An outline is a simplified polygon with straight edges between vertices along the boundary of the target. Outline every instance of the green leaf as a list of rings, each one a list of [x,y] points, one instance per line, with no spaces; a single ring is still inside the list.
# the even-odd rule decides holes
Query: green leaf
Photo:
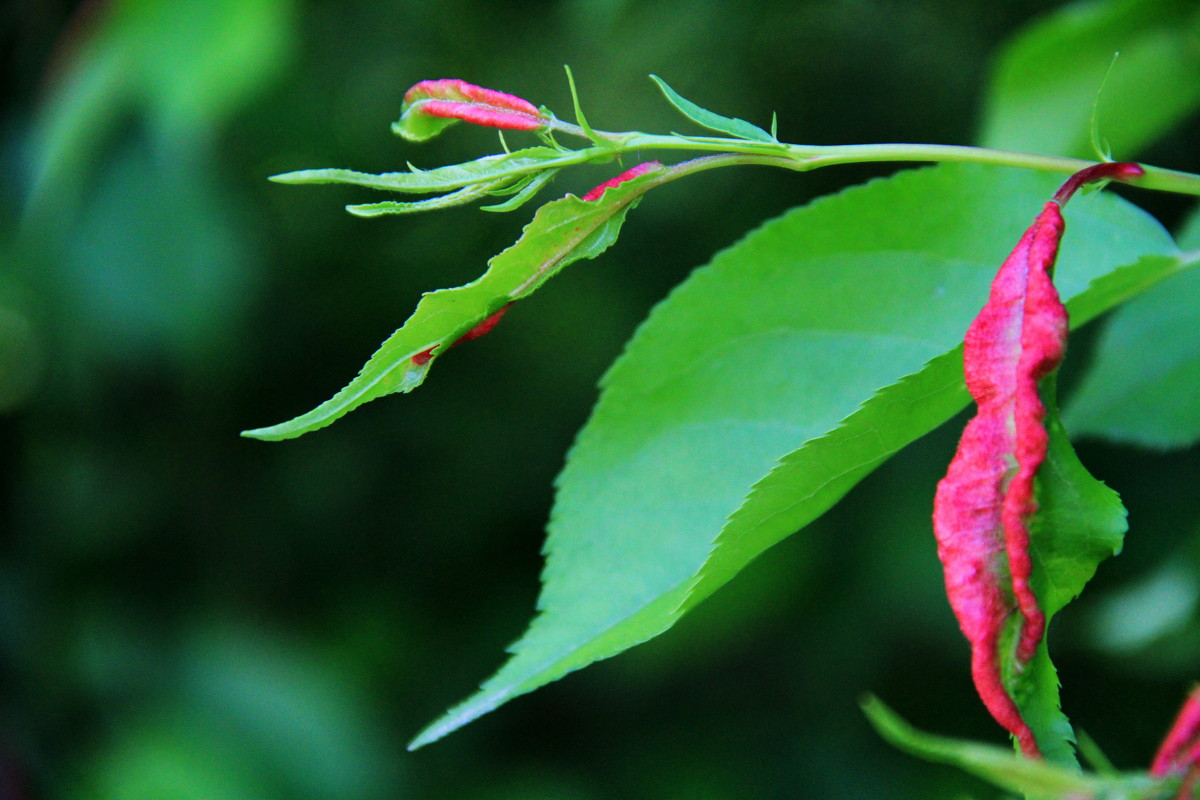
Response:
[[[345,206],[348,212],[359,217],[370,217],[438,210],[466,204],[487,196],[494,187],[486,182],[468,186],[450,193],[418,201],[386,201],[368,204],[358,204]]]
[[[476,694],[421,734],[413,745],[430,742],[514,697],[659,634],[769,547],[815,519],[893,452],[942,423],[965,405],[959,345],[964,330],[986,298],[991,276],[1059,181],[1017,170],[950,165],[901,173],[815,202],[768,223],[694,274],[654,311],[603,380],[603,394],[559,478],[538,617],[512,650],[514,657]],[[1118,198],[1099,194],[1072,205],[1058,277],[1062,292],[1093,315],[1175,266],[1174,256],[1137,260],[1145,252],[1175,252],[1170,238],[1154,220]],[[1090,282],[1124,264],[1132,265],[1089,289]]]
[[[549,162],[563,154],[559,151],[546,147],[532,147],[501,155],[490,155],[468,162],[425,170],[412,167],[410,171],[374,174],[342,169],[308,169],[271,176],[270,181],[288,184],[321,184],[336,183],[357,185],[369,188],[410,193],[428,193],[447,192],[483,182],[495,183],[504,179],[516,180],[547,168]]]
[[[564,65],[572,100],[573,108],[577,125],[594,144],[605,147],[606,142],[598,136],[588,121],[583,111],[572,71],[568,65]]]
[[[525,204],[540,192],[558,173],[558,169],[547,169],[527,179],[523,179],[515,188],[517,189],[508,200],[494,204],[480,207],[480,210],[495,212],[506,212],[514,210]]]
[[[701,107],[683,97],[676,92],[664,81],[656,75],[650,75],[671,104],[689,119],[703,127],[738,138],[769,143],[773,143],[777,141],[771,134],[757,126],[740,119],[724,117]]]
[[[1036,497],[1039,510],[1029,521],[1033,570],[1031,584],[1049,626],[1053,615],[1076,597],[1094,574],[1100,562],[1120,551],[1127,526],[1125,510],[1115,492],[1089,474],[1077,457],[1058,417],[1052,379],[1043,390],[1043,401],[1047,407],[1046,426],[1050,438],[1047,457],[1036,478]],[[1060,707],[1058,679],[1044,639],[1037,653],[1023,671],[1016,671],[1015,647],[1008,649],[1006,684],[1024,719],[1033,731],[1045,758],[1052,763],[1077,768],[1074,752],[1074,734]],[[1019,615],[1013,615],[1011,635],[1014,641],[1020,625]]]
[[[998,59],[985,109],[981,144],[991,147],[1091,158],[1091,119],[1097,91],[1105,84],[1099,103],[1099,132],[1119,158],[1130,159],[1167,132],[1200,105],[1200,7],[1192,0],[1110,0],[1072,4],[1043,18],[1013,40]],[[1117,51],[1120,55],[1106,83],[1104,75]]]
[[[1176,275],[1116,310],[1108,321],[1099,340],[1092,364],[1064,412],[1070,430],[1076,435],[1089,435],[1156,448],[1178,448],[1190,446],[1200,440],[1200,339],[1183,333],[1200,330],[1200,269],[1191,269]],[[1192,251],[1186,266],[1200,265],[1200,251]]]
[[[360,405],[388,394],[411,391],[422,383],[433,361],[468,331],[507,304],[528,296],[564,267],[578,260],[597,256],[615,241],[626,215],[658,177],[658,169],[608,191],[600,200],[586,202],[572,195],[542,205],[515,244],[490,260],[488,269],[479,279],[463,286],[426,293],[404,325],[391,335],[345,388],[313,410],[282,424],[242,432],[242,436],[273,441],[291,438],[324,427]],[[428,353],[428,359],[413,358]]]
[[[1027,759],[1005,748],[939,736],[919,731],[906,722],[877,698],[869,697],[862,701],[862,709],[878,733],[895,747],[924,760],[955,766],[1007,791],[1022,793],[1028,796],[1063,798],[1074,796],[1092,798],[1130,798],[1151,796],[1149,792],[1163,783],[1140,774],[1092,776],[1045,762]]]

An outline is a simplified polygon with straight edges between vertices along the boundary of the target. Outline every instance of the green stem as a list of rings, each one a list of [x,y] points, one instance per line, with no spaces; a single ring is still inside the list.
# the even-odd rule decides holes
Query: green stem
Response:
[[[743,160],[723,161],[712,166],[755,163],[805,171],[838,164],[900,162],[951,162],[987,164],[1039,170],[1069,175],[1095,163],[1079,159],[967,146],[898,143],[857,145],[821,146],[786,144],[766,144],[736,139],[653,135],[633,133],[612,135],[613,146],[587,149],[590,154],[585,160],[604,158],[636,150],[687,150],[747,156]],[[1200,196],[1200,175],[1146,165],[1142,165],[1146,171],[1142,177],[1129,181],[1130,185],[1144,189]]]

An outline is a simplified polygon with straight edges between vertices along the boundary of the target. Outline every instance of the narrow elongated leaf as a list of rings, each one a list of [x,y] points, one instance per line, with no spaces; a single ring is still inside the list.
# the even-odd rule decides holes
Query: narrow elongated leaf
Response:
[[[493,186],[485,183],[468,186],[450,193],[417,201],[386,201],[368,204],[346,205],[346,210],[353,215],[363,217],[371,217],[395,214],[403,214],[437,210],[466,204],[488,195]]]
[[[656,83],[670,103],[689,119],[703,127],[738,138],[762,142],[776,142],[774,136],[761,128],[741,119],[725,117],[703,108],[681,96],[664,81],[656,75],[650,75],[651,79]]]
[[[477,280],[459,287],[426,293],[404,325],[390,336],[344,389],[311,411],[282,424],[242,432],[242,436],[273,441],[291,438],[326,426],[358,406],[387,394],[410,391],[421,384],[435,358],[509,303],[526,297],[566,266],[578,260],[597,256],[615,241],[627,213],[634,206],[655,176],[652,172],[609,190],[597,201],[585,201],[570,195],[542,206],[514,245],[491,259],[487,271]]]
[[[538,617],[512,649],[514,657],[475,695],[419,735],[413,746],[430,742],[520,694],[659,634],[772,545],[817,517],[886,458],[966,405],[958,341],[983,302],[992,274],[1057,181],[1014,170],[945,166],[907,172],[829,197],[772,221],[695,273],[654,311],[604,380],[602,396],[559,478]],[[1068,215],[1067,243],[1058,270],[1060,291],[1082,309],[1075,322],[1083,321],[1177,267],[1172,241],[1155,221],[1125,202],[1104,195],[1079,199]]]
[[[1073,4],[1041,19],[1014,40],[999,57],[986,105],[981,142],[984,146],[1095,158],[1090,144],[1093,110],[1103,83],[1098,110],[1099,133],[1119,158],[1131,158],[1200,106],[1200,6],[1192,0],[1108,0]],[[1117,52],[1119,56],[1106,82],[1105,76]]]
[[[484,181],[494,182],[503,179],[517,179],[544,169],[547,162],[562,154],[547,147],[533,147],[502,155],[491,155],[460,164],[444,166],[429,170],[421,170],[414,168],[409,171],[374,174],[342,169],[308,169],[281,174],[269,178],[274,182],[290,184],[318,184],[337,183],[357,185],[369,188],[410,193],[434,193],[451,191]]]
[[[495,212],[507,212],[517,209],[535,197],[557,174],[558,169],[548,169],[535,174],[532,178],[523,179],[509,189],[515,189],[509,199],[502,202],[486,206],[481,206],[480,210]]]

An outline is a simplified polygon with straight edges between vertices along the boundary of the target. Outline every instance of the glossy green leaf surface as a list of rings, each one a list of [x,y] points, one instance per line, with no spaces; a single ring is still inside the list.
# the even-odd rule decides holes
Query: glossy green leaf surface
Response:
[[[768,223],[697,271],[656,309],[603,380],[603,394],[559,478],[537,619],[512,650],[514,656],[478,693],[419,735],[414,746],[432,741],[512,698],[598,659],[614,655],[669,628],[686,610],[724,584],[761,552],[820,515],[889,455],[941,423],[965,405],[959,345],[964,329],[985,300],[991,276],[1058,181],[1014,170],[944,166],[906,172],[817,201]],[[1114,197],[1098,195],[1072,205],[1058,278],[1063,295],[1084,307],[1079,323],[1175,268],[1174,244],[1153,218]],[[1152,251],[1170,255],[1137,261]]]
[[[491,259],[487,270],[479,279],[459,287],[426,293],[404,325],[389,337],[345,388],[311,411],[278,425],[245,431],[242,436],[273,441],[291,438],[326,426],[358,406],[391,393],[409,392],[421,384],[435,359],[471,329],[509,303],[526,297],[566,266],[580,259],[594,258],[614,243],[627,213],[658,175],[652,172],[609,190],[597,201],[585,201],[570,195],[542,206],[514,245]]]
[[[1051,384],[1043,393],[1047,409],[1046,427],[1050,437],[1047,456],[1036,478],[1037,513],[1029,520],[1031,551],[1034,566],[1031,585],[1045,614],[1048,630],[1053,616],[1081,592],[1100,562],[1120,551],[1127,526],[1125,510],[1114,491],[1090,475],[1080,462],[1064,430],[1054,404],[1054,388]],[[1075,768],[1074,733],[1060,707],[1058,678],[1044,639],[1032,661],[1022,671],[1017,669],[1015,651],[1009,650],[1005,682],[1048,762]],[[1019,625],[1018,615],[1014,615],[1010,639],[1015,639]]]
[[[1101,2],[1071,4],[1037,22],[1018,37],[1000,54],[986,105],[981,140],[984,146],[1091,158],[1096,156],[1090,143],[1093,111],[1103,84],[1098,106],[1098,132],[1119,159],[1131,158],[1200,106],[1200,6],[1191,0],[1108,0]]]
[[[656,83],[670,103],[686,117],[703,127],[738,138],[762,142],[774,142],[775,138],[765,130],[744,120],[722,116],[701,107],[678,94],[664,81],[656,75],[650,75],[651,79]]]

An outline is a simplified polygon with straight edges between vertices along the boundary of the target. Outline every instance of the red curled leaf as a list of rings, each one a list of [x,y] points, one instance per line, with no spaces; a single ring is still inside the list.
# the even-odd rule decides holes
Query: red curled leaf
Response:
[[[602,183],[590,190],[580,198],[585,201],[594,201],[599,199],[606,190],[651,171],[662,167],[661,162],[654,160],[642,163]]]
[[[421,80],[406,92],[399,119],[392,127],[394,132],[412,141],[422,141],[430,138],[452,123],[459,120],[494,128],[525,130],[536,130],[544,127],[548,120],[534,105],[518,96],[482,87],[456,79]]]
[[[1034,481],[1047,453],[1046,409],[1039,394],[1040,382],[1056,370],[1065,352],[1068,324],[1067,313],[1051,280],[1064,225],[1060,207],[1084,182],[1112,178],[1126,180],[1143,174],[1138,165],[1105,163],[1084,170],[1072,177],[1046,205],[996,274],[987,303],[969,327],[964,342],[964,373],[967,386],[979,409],[967,425],[954,458],[936,491],[933,521],[950,604],[972,649],[972,677],[983,703],[996,720],[1016,738],[1025,756],[1040,757],[1040,747],[1002,679],[1001,636],[1012,613],[1021,614],[1014,658],[1019,671],[1034,657],[1045,631],[1046,618],[1031,587],[1030,519],[1037,511]]]
[[[1200,687],[1196,687],[1189,695],[1159,749],[1152,763],[1150,774],[1156,777],[1163,777],[1182,773],[1200,765]]]
[[[993,283],[989,301],[967,331],[964,347],[964,370],[967,386],[979,407],[978,415],[968,423],[955,456],[936,492],[933,520],[951,606],[972,649],[972,676],[982,701],[994,718],[1017,738],[1026,756],[1040,755],[1034,737],[1002,683],[999,638],[1009,615],[1019,606],[1024,618],[1018,649],[1021,662],[1028,661],[1040,640],[1045,620],[1027,583],[1031,570],[1025,517],[1034,511],[1032,479],[1045,456],[1047,436],[1040,423],[1045,412],[1038,395],[1037,381],[1058,365],[1065,345],[1067,316],[1049,277],[1064,227],[1058,204],[1050,201],[1004,263]]]

